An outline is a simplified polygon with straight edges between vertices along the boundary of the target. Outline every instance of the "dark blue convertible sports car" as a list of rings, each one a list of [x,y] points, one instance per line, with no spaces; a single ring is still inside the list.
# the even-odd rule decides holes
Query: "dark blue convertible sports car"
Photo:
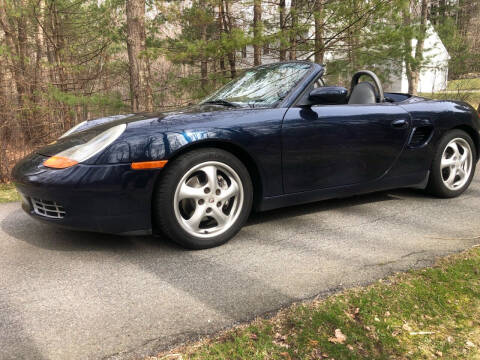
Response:
[[[479,153],[479,115],[469,104],[456,101],[436,101],[404,94],[384,93],[376,74],[362,70],[353,76],[350,89],[325,85],[322,79],[324,68],[318,64],[296,61],[266,65],[250,69],[199,104],[174,112],[116,116],[87,121],[71,129],[54,143],[38,150],[18,163],[13,171],[14,181],[23,198],[23,208],[34,218],[67,227],[92,231],[120,234],[162,233],[185,247],[200,249],[219,245],[233,237],[246,221],[252,209],[265,210],[326,199],[401,187],[422,188],[439,197],[454,197],[466,190],[473,177]]]

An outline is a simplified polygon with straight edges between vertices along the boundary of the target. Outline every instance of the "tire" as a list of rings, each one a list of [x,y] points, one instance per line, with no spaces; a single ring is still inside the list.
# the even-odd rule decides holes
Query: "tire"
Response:
[[[477,154],[475,145],[470,136],[466,132],[456,129],[448,132],[442,137],[437,146],[431,168],[430,176],[427,191],[436,196],[443,198],[452,198],[461,195],[469,186],[473,178],[475,171],[477,159]],[[457,151],[455,151],[455,146],[451,144],[456,144]]]
[[[153,224],[165,235],[173,241],[184,247],[197,250],[210,248],[223,244],[237,234],[247,220],[251,210],[253,201],[253,187],[248,170],[240,160],[227,151],[215,148],[206,148],[192,151],[181,156],[168,164],[160,178],[153,196]]]

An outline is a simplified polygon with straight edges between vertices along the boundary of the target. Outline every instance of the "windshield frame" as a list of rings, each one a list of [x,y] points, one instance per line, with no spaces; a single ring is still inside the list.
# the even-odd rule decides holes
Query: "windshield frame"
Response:
[[[309,67],[303,76],[299,80],[296,85],[291,88],[286,94],[283,99],[280,99],[274,103],[269,105],[261,105],[252,107],[247,103],[242,103],[246,106],[239,105],[238,107],[243,109],[248,108],[272,108],[289,107],[303,90],[311,81],[312,76],[318,77],[319,72],[323,72],[323,67],[315,63],[307,61],[287,61],[283,62],[278,62],[270,64],[266,64],[251,68],[244,69],[241,74],[236,77],[223,86],[218,89],[200,102],[199,105],[207,105],[210,100],[225,87],[236,81],[246,72],[252,70],[277,66],[283,64],[298,64],[309,65]],[[292,96],[294,96],[293,101]]]

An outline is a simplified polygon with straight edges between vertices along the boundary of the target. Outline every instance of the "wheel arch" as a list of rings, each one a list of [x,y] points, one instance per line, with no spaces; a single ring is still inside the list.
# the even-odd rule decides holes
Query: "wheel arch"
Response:
[[[203,140],[188,144],[173,152],[168,158],[169,163],[174,161],[177,158],[189,152],[206,148],[214,148],[221,149],[230,153],[235,156],[244,164],[248,171],[251,179],[254,191],[253,208],[256,209],[261,202],[263,191],[263,184],[258,165],[252,156],[244,149],[240,146],[231,142],[223,140]],[[163,170],[168,170],[168,163]]]
[[[465,131],[471,138],[474,143],[477,161],[479,160],[480,154],[480,142],[479,133],[472,127],[468,125],[462,124],[464,125],[459,125],[454,127],[448,130],[456,130],[456,129]]]

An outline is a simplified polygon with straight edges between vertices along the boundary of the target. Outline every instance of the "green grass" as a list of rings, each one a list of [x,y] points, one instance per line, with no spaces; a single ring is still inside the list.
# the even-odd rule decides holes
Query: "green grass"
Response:
[[[420,96],[432,99],[445,100],[457,100],[464,101],[472,105],[476,110],[480,103],[480,92],[472,92],[467,91],[465,92],[443,93],[442,92],[438,93],[420,93],[419,96]]]
[[[480,359],[480,249],[476,248],[465,253],[442,260],[436,267],[400,274],[365,288],[354,289],[328,299],[291,306],[271,319],[259,319],[248,325],[227,332],[215,338],[159,355],[156,359],[346,359],[433,359],[437,358],[456,359]],[[341,334],[347,336],[343,340]]]
[[[475,78],[473,79],[468,79],[452,80],[448,82],[447,88],[448,92],[429,93],[423,93],[419,95],[429,98],[443,100],[459,100],[464,101],[471,104],[476,110],[480,103],[480,78]]]
[[[16,201],[20,201],[20,197],[13,184],[0,184],[0,203],[12,202]]]
[[[473,79],[467,79],[453,80],[449,81],[447,86],[447,90],[457,91],[458,90],[475,90],[480,89],[480,78],[475,78]]]

